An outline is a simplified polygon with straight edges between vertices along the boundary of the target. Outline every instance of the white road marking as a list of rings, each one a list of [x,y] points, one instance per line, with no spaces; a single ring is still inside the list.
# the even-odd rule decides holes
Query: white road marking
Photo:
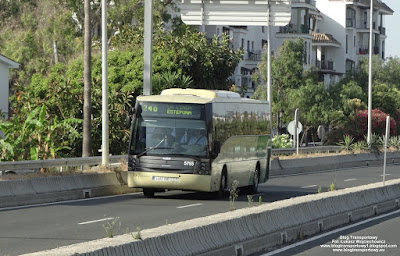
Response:
[[[38,204],[33,204],[29,205],[19,206],[10,207],[0,208],[0,211],[14,210],[18,209],[22,209],[34,207],[48,206],[55,205],[60,205],[70,203],[80,202],[92,200],[98,200],[111,198],[128,196],[142,194],[142,192],[135,192],[133,193],[123,194],[107,196],[100,197],[96,197],[81,199],[70,200],[54,202]]]
[[[317,185],[307,185],[309,186],[300,187],[303,188],[308,188],[317,187]]]
[[[392,174],[385,174],[385,176],[390,176]],[[382,175],[379,175],[383,177],[383,173]]]
[[[78,223],[78,225],[82,225],[89,224],[93,223],[100,222],[108,220],[110,220],[115,219],[110,217],[108,218],[107,218],[95,220],[84,222]]]
[[[334,230],[328,232],[299,242],[293,244],[276,250],[265,254],[260,255],[262,256],[271,256],[288,250],[308,243],[333,234],[350,229],[354,227],[362,225],[366,223],[370,222],[383,218],[396,214],[400,213],[400,210],[399,210],[392,212],[378,216],[350,225]]]
[[[191,207],[198,206],[202,205],[202,203],[196,203],[198,204],[194,204],[182,206],[176,207],[179,209]]]
[[[352,178],[350,179],[343,180],[346,182],[349,181],[353,181],[358,179]]]

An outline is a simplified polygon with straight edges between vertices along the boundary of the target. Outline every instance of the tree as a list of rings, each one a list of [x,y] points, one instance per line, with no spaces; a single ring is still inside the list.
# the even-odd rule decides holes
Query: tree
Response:
[[[82,157],[87,157],[91,155],[91,146],[92,142],[91,135],[91,110],[92,106],[91,99],[91,42],[91,26],[90,22],[91,16],[91,11],[90,0],[84,0],[85,17],[85,21],[84,23],[85,27],[84,32],[84,90],[83,121],[83,132],[82,153]]]
[[[294,105],[288,100],[288,95],[292,89],[299,89],[304,83],[303,59],[304,49],[304,41],[300,38],[295,41],[289,40],[285,41],[278,51],[277,55],[272,58],[271,72],[272,86],[271,90],[273,102],[272,101],[273,112],[277,117],[279,112],[285,111],[284,112],[283,120],[287,122],[291,120],[293,113],[287,111],[289,107]],[[255,79],[259,84],[263,81],[267,81],[268,72],[267,65],[267,53],[266,53],[259,65],[260,77],[255,77]],[[267,99],[267,89],[265,84],[257,87],[254,98],[259,99]]]
[[[47,106],[43,105],[35,108],[26,116],[14,116],[11,121],[0,123],[0,129],[4,131],[5,135],[5,139],[0,139],[0,152],[2,161],[25,160],[52,159],[63,155],[63,151],[67,150],[71,150],[70,145],[71,141],[80,136],[76,129],[77,125],[81,120],[73,118],[59,120],[57,116],[51,116],[47,111]]]
[[[42,0],[15,0],[9,1],[0,2],[0,16],[5,18],[1,19],[0,42],[0,52],[21,64],[20,68],[12,72],[11,81],[12,86],[16,83],[28,85],[33,74],[38,73],[45,74],[54,63],[53,44],[53,40],[57,41],[59,57],[59,61],[66,63],[73,56],[83,48],[81,34],[74,21],[72,11],[66,7],[64,1]]]

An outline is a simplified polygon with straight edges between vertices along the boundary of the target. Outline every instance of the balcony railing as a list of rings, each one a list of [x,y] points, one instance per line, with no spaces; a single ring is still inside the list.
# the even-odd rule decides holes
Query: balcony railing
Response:
[[[241,80],[241,86],[249,89],[254,89],[253,81],[251,75],[242,75]]]
[[[310,32],[309,26],[304,24],[302,24],[300,28],[295,27],[294,24],[288,24],[288,25],[281,27],[280,26],[279,33],[284,33],[289,34],[294,33],[309,34]]]
[[[245,58],[246,60],[255,61],[261,61],[262,59],[262,53],[263,55],[262,51],[258,50],[260,51],[250,51],[246,54],[246,58]]]
[[[317,64],[317,68],[320,70],[329,70],[333,71],[334,69],[334,62],[330,60],[326,60],[320,61],[318,59]]]
[[[359,50],[359,54],[363,55],[364,54],[368,54],[369,52],[369,47],[367,46],[360,46]]]
[[[369,47],[367,46],[360,46],[359,50],[359,54],[363,55],[365,54],[369,54]],[[379,54],[380,52],[379,47],[375,46],[373,48],[373,54]]]
[[[379,28],[380,34],[385,35],[386,35],[386,28],[381,26],[379,26]]]
[[[346,28],[355,28],[356,26],[356,20],[354,19],[346,19]]]
[[[315,6],[315,2],[317,1],[314,0],[292,0],[292,4],[295,3],[305,3],[310,4]]]
[[[360,29],[368,29],[370,28],[370,24],[368,20],[367,22],[363,20],[358,20],[357,23],[357,28]],[[376,29],[376,22],[373,22],[373,27],[371,28]]]

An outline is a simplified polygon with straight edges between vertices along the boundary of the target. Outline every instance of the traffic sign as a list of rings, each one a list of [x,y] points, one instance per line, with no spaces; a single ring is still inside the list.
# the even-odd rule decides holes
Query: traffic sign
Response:
[[[287,130],[291,135],[295,135],[295,120],[294,120],[290,122],[289,123],[287,127]],[[303,129],[303,127],[301,123],[299,121],[298,124],[297,134],[300,134]]]
[[[184,23],[190,25],[225,25],[248,26],[285,26],[291,21],[291,0],[181,0],[181,18]]]

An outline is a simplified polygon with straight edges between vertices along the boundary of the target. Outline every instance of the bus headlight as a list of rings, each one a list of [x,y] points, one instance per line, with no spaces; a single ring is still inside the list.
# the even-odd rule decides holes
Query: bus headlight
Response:
[[[209,164],[205,162],[201,162],[197,167],[194,172],[195,174],[204,175],[209,175],[210,173],[210,171]]]
[[[128,158],[128,171],[135,171],[136,169],[136,159],[134,157],[130,156]]]

